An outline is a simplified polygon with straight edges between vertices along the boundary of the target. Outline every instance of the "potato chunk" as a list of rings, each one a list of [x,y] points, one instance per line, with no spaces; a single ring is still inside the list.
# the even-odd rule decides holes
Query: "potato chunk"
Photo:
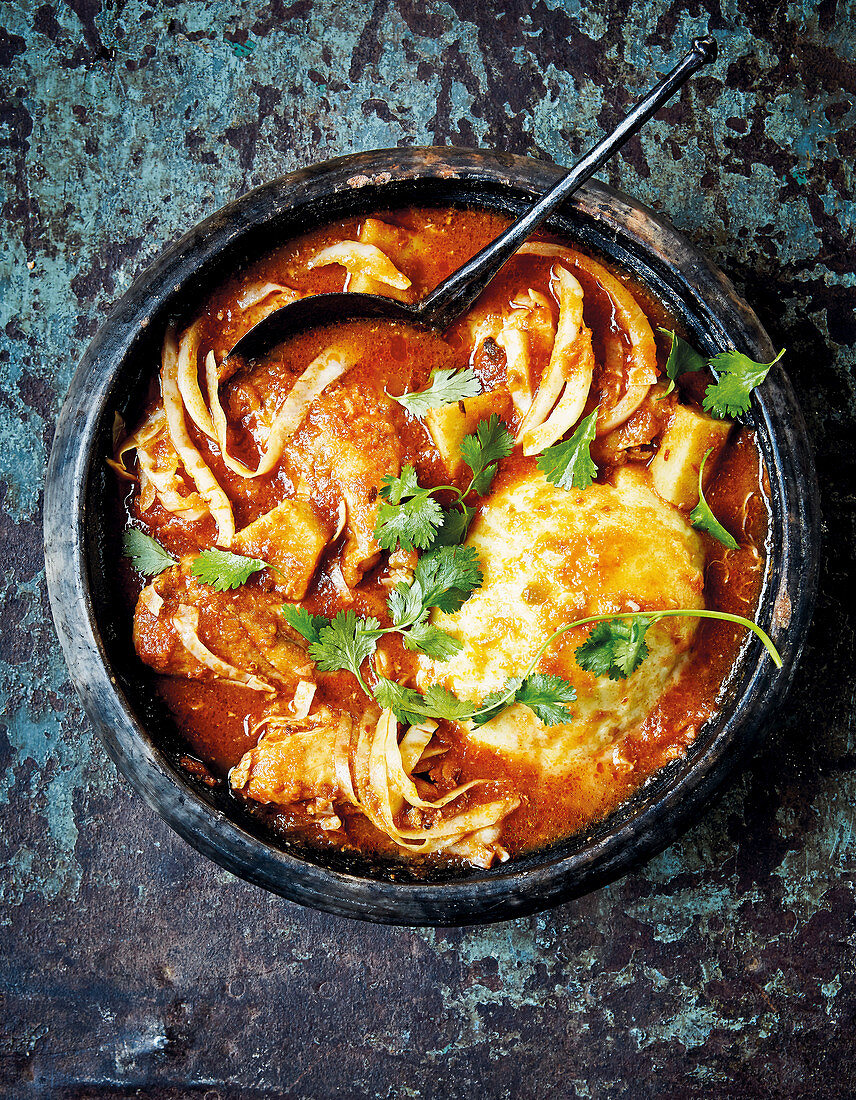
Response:
[[[660,446],[649,467],[653,486],[661,498],[681,508],[692,508],[698,503],[698,479],[700,466],[707,451],[712,449],[713,453],[705,469],[706,477],[713,468],[731,430],[732,422],[717,420],[683,405],[677,405],[671,420],[661,439]]]
[[[460,445],[465,436],[474,433],[479,422],[495,412],[501,415],[508,406],[510,400],[508,394],[498,391],[490,391],[457,403],[426,412],[424,418],[425,425],[444,461],[451,476],[457,476],[463,465],[463,459],[460,453]]]
[[[277,586],[291,600],[301,599],[305,594],[322,552],[332,532],[319,520],[309,500],[298,499],[286,500],[239,532],[234,539],[234,548],[239,553],[265,560],[279,571],[274,575]]]

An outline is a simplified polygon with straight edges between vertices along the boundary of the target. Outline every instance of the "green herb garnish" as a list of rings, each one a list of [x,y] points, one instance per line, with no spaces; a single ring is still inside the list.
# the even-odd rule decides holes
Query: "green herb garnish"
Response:
[[[373,655],[382,632],[379,621],[374,618],[358,618],[354,610],[340,611],[329,624],[318,629],[318,640],[309,644],[309,654],[320,671],[348,670],[355,676],[366,694],[371,694],[362,678],[361,667],[366,659]]]
[[[652,620],[641,617],[630,621],[619,619],[601,622],[593,628],[587,639],[575,652],[576,659],[581,668],[599,677],[607,675],[614,680],[627,678],[649,654],[645,638],[647,631],[652,624]]]
[[[703,408],[719,419],[735,418],[746,413],[750,405],[752,391],[765,380],[770,369],[784,354],[784,349],[769,363],[758,363],[734,349],[717,354],[710,361],[710,365],[720,380],[708,386],[703,401]]]
[[[668,358],[665,368],[666,375],[669,379],[669,383],[665,391],[661,396],[666,396],[674,390],[676,381],[679,377],[687,373],[693,373],[705,369],[706,361],[691,345],[672,330],[659,327],[659,331],[671,337],[671,344]]]
[[[404,465],[399,476],[385,475],[379,492],[383,500],[378,509],[375,537],[382,548],[391,552],[399,545],[405,550],[434,548],[463,541],[475,510],[463,502],[472,491],[484,495],[493,480],[499,459],[510,454],[514,445],[514,438],[496,413],[480,422],[475,433],[465,437],[461,444],[461,454],[472,472],[472,479],[464,491],[448,484],[426,489],[419,485],[413,465]],[[452,506],[444,510],[435,498],[436,494],[446,491],[453,493],[457,498]]]
[[[176,559],[163,549],[157,541],[136,528],[130,528],[125,533],[123,543],[124,554],[129,557],[134,568],[143,575],[151,577],[159,575],[167,569],[178,564]]]
[[[557,675],[534,673],[523,679],[510,679],[501,690],[489,694],[482,702],[481,707],[471,717],[475,725],[485,725],[513,702],[519,702],[529,707],[545,725],[550,726],[572,720],[573,716],[565,705],[576,700],[576,690],[570,683]]]
[[[738,549],[738,543],[715,517],[704,496],[702,486],[702,480],[704,467],[708,458],[712,452],[712,447],[705,454],[700,467],[698,481],[699,501],[690,514],[689,518],[692,526],[706,532],[730,549]]]
[[[195,558],[191,566],[191,574],[204,583],[211,586],[217,591],[222,592],[240,587],[254,574],[266,568],[271,568],[268,563],[260,559],[252,558],[218,549],[210,549],[202,552]]]
[[[321,629],[330,625],[330,620],[324,616],[314,615],[301,606],[292,604],[283,604],[282,609],[283,616],[289,624],[295,630],[305,639],[311,643],[319,641]]]
[[[446,406],[477,396],[482,392],[481,383],[470,366],[459,369],[441,369],[433,371],[428,388],[424,390],[392,398],[413,415],[419,417],[429,410]]]
[[[474,434],[465,437],[461,444],[461,454],[473,474],[470,487],[461,495],[465,497],[471,490],[483,496],[491,484],[496,472],[499,459],[510,455],[514,446],[514,438],[497,414],[493,413],[489,418],[480,422]]]
[[[547,448],[537,459],[537,466],[548,481],[566,490],[575,489],[585,489],[591,485],[597,473],[597,468],[590,456],[590,447],[595,437],[596,421],[599,409],[596,409],[580,423],[570,439]]]

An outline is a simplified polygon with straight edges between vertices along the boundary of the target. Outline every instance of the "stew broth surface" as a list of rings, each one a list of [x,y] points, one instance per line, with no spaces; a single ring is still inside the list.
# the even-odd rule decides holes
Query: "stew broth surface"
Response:
[[[379,549],[360,576],[348,575],[350,527],[338,535],[350,455],[360,456],[359,476],[349,482],[348,523],[375,512],[383,476],[412,464],[420,486],[467,486],[469,469],[450,471],[424,420],[411,415],[394,397],[427,388],[435,370],[471,367],[510,432],[518,434],[523,417],[508,393],[508,355],[492,332],[523,294],[534,290],[547,303],[553,325],[561,319],[555,279],[561,258],[522,254],[509,262],[469,313],[443,336],[400,324],[365,320],[293,335],[261,361],[220,377],[219,398],[227,423],[228,454],[254,471],[260,463],[272,421],[309,365],[333,346],[355,364],[311,404],[270,473],[248,479],[226,466],[218,443],[185,416],[188,437],[229,499],[239,534],[286,501],[307,500],[309,520],[325,543],[300,602],[310,613],[330,618],[346,609],[390,625],[387,602],[400,565]],[[479,781],[454,802],[455,812],[512,794],[520,804],[476,844],[428,854],[428,858],[488,863],[570,835],[606,815],[666,762],[682,755],[704,722],[717,712],[717,698],[747,636],[739,626],[704,619],[671,677],[641,721],[617,734],[607,750],[573,759],[558,773],[474,739],[457,723],[440,720],[431,740],[431,763],[417,774],[422,797],[431,800],[471,781]],[[276,661],[302,671],[286,675],[276,696],[207,675],[177,651],[176,633],[167,623],[192,581],[170,579],[173,569],[154,581],[156,615],[137,606],[134,640],[139,654],[158,671],[157,688],[187,744],[189,770],[223,781],[266,734],[259,725],[274,707],[287,716],[296,681],[316,684],[312,707],[360,719],[370,702],[350,672],[317,672],[296,632],[271,626],[284,599],[283,581],[264,569],[229,593],[194,593],[195,633],[212,652],[234,656],[231,639],[251,622],[261,654],[267,637],[285,649]],[[704,607],[753,617],[762,583],[768,517],[767,484],[752,431],[735,425],[712,470],[704,492],[714,514],[740,544],[734,551],[702,533]],[[208,352],[219,368],[231,347],[283,290],[246,304],[269,283],[299,295],[354,288],[354,275],[338,264],[311,268],[306,265],[327,246],[364,237],[366,219],[348,219],[305,234],[240,272],[211,295],[199,317],[194,368],[203,391]],[[499,234],[509,223],[503,216],[474,210],[415,208],[377,214],[390,256],[397,240],[410,286],[398,295],[415,301]],[[659,382],[625,422],[593,442],[598,485],[610,484],[622,469],[636,470],[643,479],[678,406],[697,411],[708,376],[685,375],[671,395]],[[316,845],[354,847],[396,858],[408,854],[346,799],[307,782],[307,798],[284,803],[256,801],[276,829],[299,832]],[[616,405],[627,388],[631,340],[608,290],[596,276],[575,268],[596,366],[584,413]],[[140,480],[119,482],[128,522],[155,538],[177,560],[218,545],[218,526],[210,513],[188,518],[142,496]],[[426,658],[404,647],[399,634],[385,634],[378,644],[384,675],[406,685],[419,685]],[[515,451],[501,463],[489,495],[471,501],[478,507],[471,533],[497,494],[537,476],[537,457]],[[649,294],[610,267],[610,271],[641,307],[655,337],[657,369],[662,377],[670,342],[659,330],[676,324]],[[529,381],[535,394],[550,366],[551,346],[529,334]],[[131,612],[145,585],[127,562],[122,574]],[[402,817],[410,826],[445,820],[451,809]],[[155,378],[141,420],[158,408],[162,393]],[[287,776],[286,788],[300,790],[301,776]],[[179,468],[188,498],[194,484]],[[553,668],[549,651],[540,669]],[[686,520],[689,509],[670,504]]]

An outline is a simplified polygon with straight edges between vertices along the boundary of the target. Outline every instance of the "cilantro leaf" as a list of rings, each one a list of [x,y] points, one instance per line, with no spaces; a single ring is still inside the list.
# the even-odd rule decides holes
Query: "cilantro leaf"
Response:
[[[481,421],[478,425],[475,433],[465,437],[460,445],[461,455],[473,473],[470,489],[481,495],[485,494],[491,483],[496,472],[496,465],[500,458],[509,456],[514,446],[514,438],[496,413],[492,413],[490,417]]]
[[[456,612],[475,590],[481,586],[483,579],[478,553],[474,547],[446,546],[420,556],[414,572],[414,584],[419,586],[423,608],[436,607],[445,612]]]
[[[213,587],[216,591],[223,592],[240,587],[255,573],[269,567],[268,563],[260,559],[252,558],[217,549],[210,549],[201,552],[194,560],[191,566],[191,574],[204,583]]]
[[[433,659],[445,662],[460,651],[463,647],[462,643],[455,637],[428,622],[426,613],[402,635],[403,644],[410,650],[420,650]]]
[[[309,642],[318,642],[321,629],[330,625],[330,620],[323,616],[311,614],[302,606],[287,603],[282,605],[282,614],[291,627]]]
[[[417,724],[424,715],[425,705],[422,695],[418,691],[400,684],[383,676],[378,676],[377,681],[373,688],[373,695],[380,708],[392,710],[398,720],[406,724]]]
[[[643,661],[649,655],[649,651],[646,640],[646,635],[652,621],[646,618],[637,618],[630,622],[626,634],[622,632],[614,641],[612,657],[613,667],[610,671],[610,679],[616,679],[625,678],[635,671]]]
[[[596,624],[585,641],[574,652],[579,666],[599,677],[606,675],[613,680],[625,679],[636,670],[649,653],[645,637],[654,619],[643,617],[633,619],[616,619]]]
[[[708,505],[703,493],[702,484],[703,471],[707,460],[712,451],[712,447],[706,453],[700,466],[698,483],[699,499],[689,516],[690,522],[694,528],[704,531],[730,549],[738,549],[738,543],[716,518]]]
[[[375,536],[383,550],[393,551],[399,545],[406,550],[427,548],[433,541],[436,531],[443,521],[443,512],[441,506],[431,495],[431,490],[421,490],[414,495],[398,503],[383,503],[379,504]]]
[[[581,422],[569,440],[548,447],[537,459],[537,466],[548,481],[568,491],[573,488],[584,489],[591,485],[597,473],[597,468],[590,456],[590,447],[595,437],[596,419],[599,410],[597,408]]]
[[[573,716],[564,704],[573,702],[576,698],[576,689],[568,682],[558,675],[536,673],[526,679],[516,693],[515,700],[528,706],[545,725],[550,726],[571,720]]]
[[[413,724],[425,717],[440,718],[457,721],[465,720],[471,716],[475,708],[473,704],[457,698],[453,693],[438,685],[431,685],[427,687],[424,694],[383,677],[379,677],[373,691],[376,700],[383,709],[391,709],[399,720],[408,724]]]
[[[465,700],[461,700],[450,691],[439,685],[428,685],[424,692],[425,705],[429,712],[428,716],[453,721],[464,721],[471,717],[476,708],[475,704]]]
[[[510,677],[501,689],[490,693],[484,698],[472,720],[475,725],[480,726],[489,722],[514,702],[519,702],[529,707],[541,721],[550,726],[573,719],[565,704],[576,700],[576,691],[570,683],[557,675],[536,673],[524,679]]]
[[[428,611],[435,606],[445,611],[457,611],[483,580],[477,552],[474,548],[447,546],[423,554],[419,557],[411,584],[403,582],[396,586],[389,597],[387,606],[394,626],[400,630],[405,646],[410,649],[419,649],[435,659],[446,661],[463,647],[457,639],[428,622]]]
[[[575,657],[580,667],[598,677],[608,675],[613,663],[613,645],[614,641],[613,624],[608,622],[601,622],[594,625],[587,638],[575,652]]]
[[[474,725],[479,726],[483,725],[490,721],[510,705],[514,701],[517,692],[523,685],[522,679],[509,678],[501,688],[492,692],[485,696],[473,718]]]
[[[352,609],[338,613],[329,625],[320,629],[317,641],[310,644],[308,652],[320,671],[349,670],[360,680],[360,668],[363,662],[374,653],[380,633],[380,622],[374,618],[360,619]]]
[[[718,375],[719,381],[708,386],[703,401],[703,408],[714,416],[724,420],[745,414],[750,407],[752,391],[764,381],[770,369],[784,354],[784,348],[769,364],[758,363],[738,351],[732,349],[721,353],[710,359],[710,365]]]
[[[471,368],[468,366],[461,369],[445,369],[435,370],[432,374],[429,386],[425,390],[412,393],[408,393],[394,399],[413,415],[419,417],[429,410],[453,404],[481,394],[481,383]]]
[[[400,476],[389,474],[384,475],[382,479],[382,485],[379,491],[381,496],[392,504],[397,505],[404,499],[411,497],[416,493],[420,491],[415,470],[412,465],[407,464],[402,467]]]
[[[670,381],[663,397],[675,389],[676,380],[684,374],[697,372],[704,369],[706,365],[706,361],[692,346],[673,331],[660,326],[659,331],[671,337],[671,343],[669,355],[665,368],[666,375]]]
[[[466,537],[469,526],[475,514],[476,509],[461,503],[454,507],[444,510],[442,525],[438,528],[430,549],[436,549],[442,546],[448,546],[462,543]]]
[[[151,577],[156,576],[178,563],[168,552],[164,550],[156,540],[135,528],[130,528],[125,533],[123,541],[123,550],[125,555],[129,557],[134,568],[143,575]]]
[[[421,615],[424,609],[421,586],[414,581],[408,583],[404,581],[397,584],[390,594],[387,603],[387,607],[394,626],[398,628],[406,627],[416,621]]]

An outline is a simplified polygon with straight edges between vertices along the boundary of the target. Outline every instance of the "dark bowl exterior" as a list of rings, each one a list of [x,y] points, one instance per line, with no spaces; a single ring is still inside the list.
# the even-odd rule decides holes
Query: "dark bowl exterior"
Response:
[[[134,655],[115,584],[118,543],[110,522],[109,489],[103,457],[109,452],[114,411],[127,411],[155,366],[165,322],[188,315],[223,274],[294,235],[337,218],[409,204],[477,206],[515,215],[556,182],[563,170],[553,165],[499,153],[448,148],[384,150],[341,158],[275,180],[228,205],[169,247],[117,301],[80,363],[60,415],[47,475],[44,524],[48,584],[54,620],[73,682],[110,755],[139,792],[183,838],[231,872],[299,903],[359,919],[402,924],[445,925],[499,921],[555,905],[621,876],[666,846],[689,825],[757,742],[764,723],[784,697],[798,659],[812,612],[819,555],[818,489],[804,423],[785,373],[776,365],[758,392],[751,414],[769,474],[773,517],[759,623],[772,635],[783,657],[783,669],[776,670],[755,639],[749,640],[725,689],[722,711],[701,733],[685,757],[663,769],[611,815],[582,834],[488,871],[416,873],[405,865],[372,865],[358,858],[328,856],[277,840],[227,792],[196,785],[175,763],[181,746],[151,691],[151,679]],[[774,350],[758,320],[724,276],[655,213],[599,183],[589,183],[547,226],[608,258],[650,289],[686,326],[696,343],[709,353],[730,345],[768,362]]]

